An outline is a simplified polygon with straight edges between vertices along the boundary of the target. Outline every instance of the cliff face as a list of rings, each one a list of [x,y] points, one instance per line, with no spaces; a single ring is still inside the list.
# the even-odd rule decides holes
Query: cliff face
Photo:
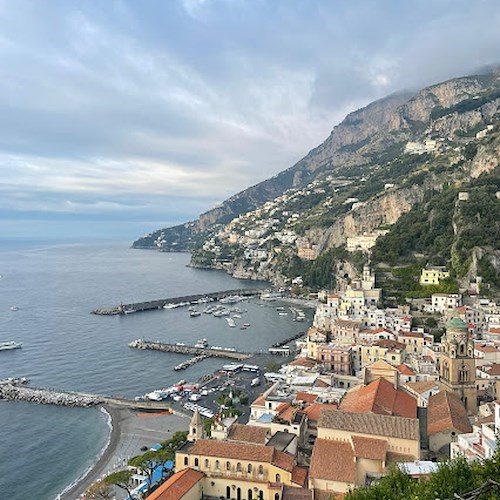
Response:
[[[497,137],[500,101],[500,73],[495,73],[454,79],[411,93],[401,93],[388,96],[348,115],[340,125],[335,126],[327,139],[290,168],[271,178],[234,195],[221,205],[201,215],[196,221],[156,231],[134,242],[135,248],[155,248],[165,251],[193,250],[218,234],[229,234],[228,223],[242,214],[247,214],[286,193],[304,191],[300,202],[294,202],[291,209],[275,205],[273,231],[289,230],[284,213],[297,212],[299,219],[292,229],[316,245],[320,253],[332,247],[345,244],[348,238],[391,226],[423,200],[429,192],[437,192],[450,183],[459,184],[493,170],[497,166],[500,154]],[[267,258],[256,264],[245,265],[242,250],[231,262],[212,260],[210,256],[196,257],[195,262],[222,268],[242,276],[267,279],[277,272],[271,234],[261,243],[251,244],[267,251]],[[417,155],[405,155],[405,144],[416,143],[426,147]],[[350,184],[338,192],[336,181]],[[353,205],[345,205],[349,196],[358,201]]]

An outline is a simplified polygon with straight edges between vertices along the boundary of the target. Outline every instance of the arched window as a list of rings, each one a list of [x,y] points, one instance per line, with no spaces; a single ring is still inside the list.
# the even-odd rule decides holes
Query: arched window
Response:
[[[448,362],[445,362],[443,366],[443,376],[447,381],[449,378],[449,369]]]
[[[218,470],[220,469],[220,464],[219,460],[216,460],[215,463],[215,469]]]
[[[259,490],[259,500],[263,500],[264,499],[264,495],[262,490]]]
[[[265,473],[264,472],[263,466],[261,465],[259,465],[258,469],[258,473],[261,474]]]
[[[226,489],[226,498],[229,499],[230,499],[231,495],[231,490],[230,486],[227,486]]]
[[[199,462],[198,458],[195,458],[194,462],[194,466],[197,467],[199,466]]]
[[[276,474],[276,482],[279,483],[280,483],[281,480],[280,475],[281,474]]]
[[[275,498],[274,496],[275,500],[280,500],[280,496],[279,493],[275,493]]]
[[[252,464],[248,464],[247,468],[247,472],[250,473],[252,472]]]
[[[467,367],[466,366],[462,366],[459,370],[459,381],[462,382],[468,382],[469,380],[469,371]]]
[[[253,494],[252,489],[248,489],[248,500],[252,500],[253,496]]]
[[[236,469],[237,472],[241,472],[242,470],[241,462],[240,464],[238,461]]]
[[[465,347],[464,343],[461,343],[459,349],[459,351],[460,355],[464,355],[465,353]]]
[[[227,471],[231,470],[231,464],[228,460],[226,463],[226,470],[229,470]]]
[[[188,457],[184,457],[184,465],[188,465]]]
[[[205,459],[205,468],[208,469],[209,469],[209,460],[207,459]]]

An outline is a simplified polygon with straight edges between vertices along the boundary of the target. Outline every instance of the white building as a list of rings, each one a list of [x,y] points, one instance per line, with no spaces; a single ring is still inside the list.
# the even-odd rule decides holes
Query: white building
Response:
[[[432,295],[431,302],[431,307],[434,312],[438,312],[443,314],[447,310],[452,310],[457,308],[462,305],[462,294],[449,294],[437,293]]]

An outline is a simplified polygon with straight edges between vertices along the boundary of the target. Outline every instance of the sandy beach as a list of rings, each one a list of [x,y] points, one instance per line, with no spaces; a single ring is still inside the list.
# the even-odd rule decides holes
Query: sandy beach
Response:
[[[146,414],[128,409],[105,406],[105,409],[111,417],[112,429],[108,445],[99,459],[84,477],[80,478],[77,483],[62,495],[60,500],[73,500],[78,499],[88,486],[110,473],[123,468],[129,458],[141,453],[141,447],[150,447],[169,438],[175,432],[181,430],[187,430],[190,418],[177,414]]]

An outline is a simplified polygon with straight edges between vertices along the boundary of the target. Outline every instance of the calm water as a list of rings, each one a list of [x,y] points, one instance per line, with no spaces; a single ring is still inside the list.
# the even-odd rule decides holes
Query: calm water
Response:
[[[101,317],[88,314],[95,307],[181,295],[255,286],[255,282],[236,280],[221,272],[186,268],[190,255],[131,250],[125,244],[83,244],[65,245],[0,242],[0,341],[12,340],[23,343],[23,349],[0,352],[0,378],[23,375],[32,379],[32,385],[113,395],[136,396],[170,385],[182,377],[194,382],[202,375],[217,370],[225,361],[208,359],[181,373],[171,369],[186,357],[180,355],[136,350],[127,347],[128,342],[137,338],[176,342],[194,343],[199,337],[206,337],[210,344],[247,350],[265,349],[275,342],[305,329],[306,324],[293,322],[291,315],[281,317],[276,311],[276,303],[262,305],[257,299],[239,304],[246,311],[238,322],[252,323],[248,330],[230,329],[224,319],[205,315],[192,319],[185,308],[153,311],[122,316]],[[52,499],[85,471],[105,444],[108,434],[105,416],[99,410],[52,407],[0,401],[0,497],[14,500],[27,498]],[[9,310],[15,304],[19,311]]]

